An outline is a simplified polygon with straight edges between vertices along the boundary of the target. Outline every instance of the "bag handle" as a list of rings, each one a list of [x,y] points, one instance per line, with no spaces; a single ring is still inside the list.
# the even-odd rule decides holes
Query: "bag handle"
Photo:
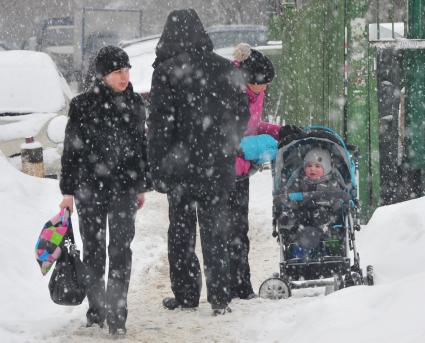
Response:
[[[62,224],[65,226],[67,226],[67,230],[64,241],[67,237],[70,240],[73,245],[75,245],[74,233],[73,232],[71,217],[71,212],[69,208],[65,208],[61,210],[61,216]]]
[[[71,210],[70,212],[69,208],[62,208],[59,214],[61,223],[62,223],[62,226],[67,226],[68,224],[68,219],[69,219],[71,215]]]

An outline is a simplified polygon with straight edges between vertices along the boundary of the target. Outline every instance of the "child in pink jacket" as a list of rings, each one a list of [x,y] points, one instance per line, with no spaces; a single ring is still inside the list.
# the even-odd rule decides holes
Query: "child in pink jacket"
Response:
[[[254,298],[255,294],[252,287],[250,279],[250,269],[248,260],[249,246],[248,229],[249,231],[248,215],[249,193],[249,178],[245,178],[237,181],[235,190],[231,192],[229,202],[229,224],[230,222],[229,238],[231,286],[232,298],[250,299]],[[250,118],[247,129],[244,136],[253,135],[268,134],[279,140],[279,134],[280,126],[262,121],[263,105],[266,87],[273,79],[275,75],[273,64],[270,60],[260,52],[251,48],[248,44],[242,43],[235,47],[234,55],[235,59],[234,64],[241,69],[247,85],[247,95],[249,100]],[[235,165],[236,176],[247,175],[251,166],[250,162],[245,160],[238,156]]]

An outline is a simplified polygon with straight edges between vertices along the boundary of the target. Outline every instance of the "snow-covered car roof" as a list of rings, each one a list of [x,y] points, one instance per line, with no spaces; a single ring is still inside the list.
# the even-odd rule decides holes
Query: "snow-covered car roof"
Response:
[[[282,42],[280,41],[270,41],[265,45],[258,46],[252,47],[262,52],[267,52],[267,54],[272,54],[272,52],[275,52],[280,53],[282,46]],[[231,47],[227,47],[215,50],[217,54],[230,60],[233,60],[233,56],[234,48],[232,45]]]
[[[141,38],[137,38],[129,40],[124,40],[120,41],[118,45],[122,48],[126,48],[130,46],[138,46],[138,43],[144,43],[150,41],[154,41],[154,40],[158,41],[161,35],[159,34],[154,34],[156,35],[145,36]]]
[[[237,44],[243,42],[250,44],[252,46],[256,46],[265,45],[267,42],[267,27],[260,25],[245,25],[242,24],[238,25],[217,25],[211,26],[206,29],[214,45],[215,49],[219,49],[236,45]]]
[[[72,97],[72,93],[66,81],[58,71],[55,64],[48,54],[41,52],[18,50],[13,50],[9,51],[0,51],[0,88],[0,113],[38,113],[58,112],[66,106],[66,102]]]
[[[212,32],[221,31],[219,32],[225,31],[246,30],[250,31],[254,30],[259,31],[267,31],[267,27],[262,25],[258,25],[240,24],[233,24],[229,25],[216,25],[210,26],[205,30],[209,33]]]

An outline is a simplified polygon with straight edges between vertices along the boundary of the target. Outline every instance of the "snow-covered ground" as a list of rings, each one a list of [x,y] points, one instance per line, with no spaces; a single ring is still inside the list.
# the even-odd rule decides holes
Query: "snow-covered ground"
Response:
[[[132,246],[134,253],[133,272],[129,295],[128,335],[123,341],[134,342],[266,342],[305,343],[318,342],[425,343],[425,327],[423,323],[425,270],[422,264],[425,260],[425,198],[415,200],[378,209],[369,223],[358,235],[358,247],[364,266],[371,264],[375,266],[376,282],[375,287],[361,286],[353,287],[325,296],[319,290],[304,294],[317,297],[295,295],[288,300],[275,301],[256,299],[248,301],[234,300],[231,305],[233,313],[220,317],[211,317],[204,290],[198,311],[168,311],[161,307],[162,297],[170,295],[166,249],[166,235],[168,222],[166,196],[150,192],[145,207],[138,213],[136,236]],[[22,174],[10,165],[0,152],[0,212],[2,235],[0,242],[0,257],[2,261],[2,276],[0,286],[0,342],[110,342],[106,329],[84,328],[86,304],[76,307],[63,307],[53,304],[49,298],[47,286],[50,275],[43,277],[34,256],[34,245],[44,223],[55,214],[60,198],[57,181],[30,177]],[[271,179],[269,171],[252,176],[250,209],[251,263],[253,285],[257,290],[262,281],[278,269],[278,247],[271,235]],[[78,232],[77,222],[74,218],[75,231]]]

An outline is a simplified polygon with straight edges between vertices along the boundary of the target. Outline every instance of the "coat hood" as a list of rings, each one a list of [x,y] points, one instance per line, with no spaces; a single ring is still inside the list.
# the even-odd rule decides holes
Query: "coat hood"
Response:
[[[161,63],[168,59],[184,52],[191,53],[202,53],[206,51],[213,51],[213,46],[212,41],[206,32],[198,15],[193,9],[186,9],[182,10],[173,10],[168,16],[161,36],[156,49],[156,59],[153,65],[154,69]]]

